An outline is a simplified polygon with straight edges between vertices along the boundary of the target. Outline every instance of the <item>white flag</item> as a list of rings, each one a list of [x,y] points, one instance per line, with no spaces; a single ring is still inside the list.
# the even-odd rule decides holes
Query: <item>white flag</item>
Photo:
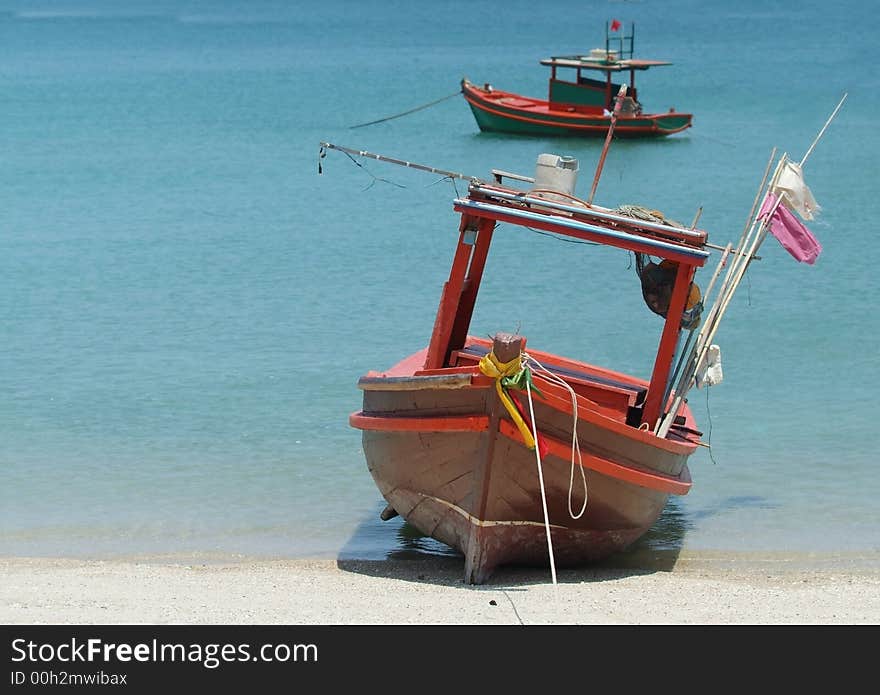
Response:
[[[720,347],[716,344],[712,344],[702,358],[694,376],[697,388],[703,388],[703,386],[711,386],[719,384],[723,381],[723,376]]]
[[[772,190],[781,197],[788,207],[799,214],[803,220],[812,220],[815,214],[819,212],[821,208],[815,200],[808,186],[804,183],[802,170],[799,164],[786,160],[782,165],[775,185]]]

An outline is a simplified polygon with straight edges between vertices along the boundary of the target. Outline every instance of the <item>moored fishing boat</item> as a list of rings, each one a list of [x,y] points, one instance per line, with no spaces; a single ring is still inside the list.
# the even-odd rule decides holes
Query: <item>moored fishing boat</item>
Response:
[[[468,191],[452,203],[459,216],[458,239],[427,346],[359,379],[364,405],[348,419],[360,431],[368,468],[387,505],[381,516],[387,520],[398,514],[420,531],[462,552],[466,582],[483,583],[500,564],[550,565],[554,580],[556,565],[575,565],[601,559],[627,548],[656,522],[671,495],[686,495],[692,485],[687,461],[705,442],[686,400],[689,389],[721,383],[720,349],[714,341],[721,318],[768,231],[800,261],[812,263],[822,248],[791,211],[808,219],[818,209],[802,179],[802,165],[783,155],[770,176],[774,149],[746,226],[737,244],[711,245],[706,231],[670,220],[655,209],[637,205],[601,206],[592,202],[614,126],[613,120],[587,199],[575,195],[578,162],[571,157],[541,154],[533,177],[493,170],[491,179],[484,180],[326,143],[321,148],[329,148],[468,180]],[[648,308],[663,319],[650,377],[644,378],[526,345],[526,336],[499,328],[490,339],[471,334],[470,326],[495,228],[501,224],[633,252],[641,291]],[[718,263],[703,293],[695,279],[715,252]]]
[[[603,137],[609,130],[615,98],[622,84],[614,81],[621,75],[628,76],[629,93],[622,105],[615,131],[615,136],[639,138],[668,136],[680,132],[692,126],[692,114],[676,111],[672,108],[665,112],[650,112],[643,109],[635,83],[636,74],[654,67],[672,65],[667,61],[633,59],[634,24],[627,35],[622,35],[619,23],[606,24],[605,47],[592,49],[588,54],[555,56],[540,60],[541,64],[551,68],[547,99],[528,96],[500,89],[487,82],[481,85],[462,78],[461,89],[481,130],[529,135]],[[589,76],[599,74],[599,80]]]

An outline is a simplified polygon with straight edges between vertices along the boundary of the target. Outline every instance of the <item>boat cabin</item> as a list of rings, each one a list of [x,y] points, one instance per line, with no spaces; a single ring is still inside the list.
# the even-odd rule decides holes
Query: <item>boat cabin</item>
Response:
[[[555,56],[540,60],[541,65],[549,66],[551,70],[548,92],[548,100],[553,107],[581,113],[604,113],[608,116],[614,109],[614,100],[621,86],[619,73],[628,74],[627,95],[621,104],[620,115],[633,117],[641,115],[642,108],[637,96],[635,76],[637,71],[645,71],[652,67],[673,64],[665,61],[633,59],[634,25],[631,25],[629,35],[621,35],[612,32],[606,23],[606,40],[604,48],[593,48],[588,55],[571,55]],[[587,75],[601,73],[602,78],[594,78]]]

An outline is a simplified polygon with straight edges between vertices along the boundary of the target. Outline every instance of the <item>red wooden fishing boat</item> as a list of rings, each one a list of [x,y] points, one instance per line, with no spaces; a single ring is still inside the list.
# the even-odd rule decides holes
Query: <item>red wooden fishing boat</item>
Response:
[[[693,273],[706,262],[705,232],[681,229],[659,220],[641,220],[598,206],[585,207],[541,193],[518,190],[500,184],[475,182],[453,206],[461,216],[458,244],[428,346],[383,371],[366,373],[357,383],[363,391],[363,409],[350,417],[350,425],[363,430],[363,445],[370,472],[390,507],[385,516],[399,514],[421,531],[463,552],[468,582],[482,583],[496,566],[510,563],[547,565],[549,531],[556,565],[569,565],[599,559],[625,548],[655,523],[671,494],[685,495],[692,486],[686,460],[698,447],[700,434],[686,404],[665,438],[651,432],[660,414]],[[495,226],[500,222],[648,254],[673,262],[678,270],[651,381],[647,381],[580,361],[525,347],[524,336],[496,335],[493,342],[467,333]],[[507,365],[516,373],[528,368],[532,382],[531,400],[503,386]]]
[[[613,30],[606,25],[606,47],[593,49],[586,55],[554,56],[540,61],[542,65],[551,67],[547,99],[527,96],[499,89],[488,83],[481,86],[464,78],[461,82],[461,89],[481,130],[531,135],[604,137],[609,129],[615,98],[622,85],[615,81],[621,74],[629,76],[628,95],[615,128],[615,136],[636,138],[666,136],[683,131],[692,126],[692,114],[670,109],[666,112],[649,112],[643,109],[635,84],[636,73],[646,71],[653,67],[671,65],[668,61],[633,59],[634,24],[627,35],[622,35],[619,29]],[[589,77],[599,73],[602,79]]]
[[[576,159],[547,154],[539,156],[534,178],[495,170],[489,181],[325,143],[324,147],[468,180],[468,192],[454,200],[454,209],[460,216],[457,244],[427,346],[381,370],[368,372],[357,381],[363,393],[362,409],[350,415],[350,424],[360,430],[368,468],[387,505],[381,516],[386,520],[398,514],[418,530],[462,552],[466,582],[483,583],[497,566],[508,564],[551,565],[573,565],[602,559],[628,547],[656,522],[671,495],[686,495],[692,486],[687,460],[704,444],[686,398],[689,388],[720,383],[720,351],[713,342],[721,317],[768,230],[777,235],[778,210],[796,199],[813,200],[791,182],[801,171],[783,155],[768,183],[773,151],[758,193],[765,191],[760,213],[755,199],[749,225],[736,245],[715,246],[701,229],[671,221],[655,209],[629,205],[607,208],[592,202],[614,127],[612,121],[587,200],[574,195],[578,165]],[[492,339],[470,334],[470,325],[496,227],[502,224],[520,231],[537,230],[550,235],[632,251],[645,304],[663,319],[650,377],[645,379],[549,352],[500,326]],[[721,254],[704,296],[694,280],[714,249]],[[814,261],[817,245],[792,251],[798,260]],[[715,301],[705,313],[703,303],[718,282]]]

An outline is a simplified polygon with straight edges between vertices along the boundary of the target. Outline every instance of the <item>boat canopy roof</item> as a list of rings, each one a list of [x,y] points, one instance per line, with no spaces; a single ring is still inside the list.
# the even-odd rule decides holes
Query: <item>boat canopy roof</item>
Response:
[[[588,56],[572,55],[570,56],[558,56],[542,59],[540,63],[547,66],[567,68],[588,69],[606,72],[618,72],[636,70],[646,70],[652,67],[669,65],[673,63],[665,61],[633,59],[609,60]]]
[[[580,203],[562,202],[552,193],[548,196],[476,181],[470,184],[468,197],[454,199],[455,211],[477,218],[483,218],[541,230],[564,236],[651,255],[695,267],[703,266],[710,254],[705,248],[708,235],[705,231],[631,216],[616,210]]]
[[[673,64],[667,61],[634,59],[634,23],[631,23],[629,33],[621,32],[622,24],[615,20],[610,23],[606,23],[605,32],[605,47],[594,48],[584,54],[554,56],[540,60],[541,64],[554,68],[570,68],[595,70],[607,73],[627,71],[646,70],[653,67]]]

